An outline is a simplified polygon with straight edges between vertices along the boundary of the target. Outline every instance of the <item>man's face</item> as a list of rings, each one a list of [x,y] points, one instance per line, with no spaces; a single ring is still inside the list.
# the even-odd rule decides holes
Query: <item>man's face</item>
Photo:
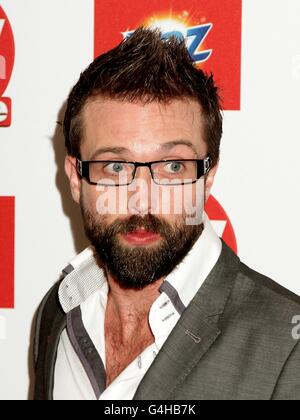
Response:
[[[76,172],[74,158],[66,157],[66,171],[70,179],[73,197],[81,206],[86,233],[100,259],[109,272],[121,286],[128,288],[142,288],[168,275],[182,260],[201,234],[203,227],[201,220],[204,203],[209,194],[216,168],[211,169],[206,180],[202,177],[195,184],[181,185],[157,185],[153,181],[148,167],[138,167],[135,178],[130,186],[95,186],[80,178]],[[156,102],[146,104],[100,98],[88,102],[82,112],[83,136],[81,147],[81,160],[86,161],[119,161],[144,162],[165,160],[202,159],[207,156],[207,148],[203,138],[203,124],[200,106],[195,100],[173,100],[167,104]],[[194,222],[187,223],[187,218],[196,212],[198,216]],[[178,168],[175,164],[171,169]]]

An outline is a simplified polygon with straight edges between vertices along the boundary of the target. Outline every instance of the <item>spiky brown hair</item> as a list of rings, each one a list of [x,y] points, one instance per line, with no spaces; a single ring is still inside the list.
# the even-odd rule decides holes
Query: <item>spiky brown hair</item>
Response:
[[[222,116],[218,89],[215,85],[212,74],[208,75],[196,67],[186,47],[184,40],[173,36],[167,39],[163,37],[159,30],[140,27],[127,39],[122,41],[119,45],[95,59],[90,65],[80,76],[79,80],[72,90],[69,96],[63,124],[66,148],[69,155],[80,158],[80,144],[82,135],[81,112],[88,99],[98,95],[115,99],[127,100],[132,102],[139,101],[146,103],[153,101],[168,102],[173,99],[187,98],[196,99],[201,107],[204,126],[204,139],[207,145],[208,153],[212,160],[212,166],[216,164],[219,157],[220,142],[222,134]]]

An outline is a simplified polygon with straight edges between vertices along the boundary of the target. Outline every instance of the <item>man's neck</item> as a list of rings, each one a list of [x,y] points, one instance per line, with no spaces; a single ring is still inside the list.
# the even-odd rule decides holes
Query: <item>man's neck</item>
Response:
[[[106,387],[140,354],[155,341],[154,336],[149,324],[148,316],[151,306],[160,294],[159,289],[164,279],[158,281],[153,284],[148,286],[141,290],[127,289],[122,288],[116,280],[107,274],[109,287],[108,298],[105,317],[105,338],[106,360]]]
[[[153,303],[160,294],[159,289],[165,278],[160,279],[154,283],[147,286],[142,289],[128,289],[122,288],[118,282],[113,277],[108,274],[107,276],[109,287],[108,299],[110,307],[113,311],[119,323],[128,327],[130,324],[133,328],[143,321],[147,321],[150,309]]]

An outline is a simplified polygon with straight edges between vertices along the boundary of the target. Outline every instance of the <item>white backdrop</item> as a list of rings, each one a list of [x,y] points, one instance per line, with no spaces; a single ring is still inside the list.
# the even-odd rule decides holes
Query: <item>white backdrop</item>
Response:
[[[5,95],[13,98],[13,122],[10,128],[0,128],[0,196],[16,196],[15,310],[0,310],[0,399],[24,399],[28,398],[29,369],[28,356],[32,319],[35,311],[44,294],[58,278],[61,270],[73,256],[85,246],[78,209],[72,204],[67,182],[62,173],[64,154],[61,133],[55,128],[59,112],[71,87],[78,78],[79,74],[93,59],[93,0],[0,0],[13,28],[16,47],[16,56],[13,76]],[[299,128],[300,106],[300,0],[243,0],[241,112],[225,112],[224,131],[221,152],[221,163],[212,193],[228,213],[235,231],[240,258],[253,268],[271,277],[286,287],[300,295],[297,236],[300,230],[300,200],[299,196],[300,166],[298,162],[300,154]]]

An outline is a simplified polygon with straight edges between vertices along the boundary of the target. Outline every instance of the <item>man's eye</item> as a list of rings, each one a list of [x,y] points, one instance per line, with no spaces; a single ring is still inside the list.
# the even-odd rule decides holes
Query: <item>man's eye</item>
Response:
[[[175,161],[171,162],[170,162],[165,165],[165,170],[168,172],[173,173],[177,173],[184,169],[184,165],[180,162]]]
[[[115,162],[117,163],[110,163],[105,166],[105,169],[110,172],[116,173],[121,172],[124,168],[124,164],[119,162]]]

